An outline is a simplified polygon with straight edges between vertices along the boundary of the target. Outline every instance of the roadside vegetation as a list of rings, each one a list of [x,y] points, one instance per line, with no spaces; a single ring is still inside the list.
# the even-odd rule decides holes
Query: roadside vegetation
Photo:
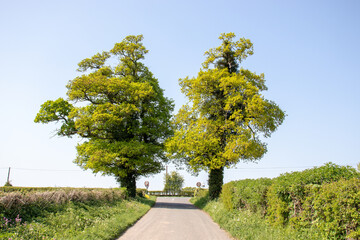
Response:
[[[133,198],[128,198],[125,189],[93,189],[53,188],[40,189],[3,187],[0,191],[0,239],[77,239],[113,239],[117,237],[148,211],[155,202],[155,197],[145,198],[139,197]]]
[[[258,179],[248,179],[230,182],[223,186],[220,198],[211,201],[207,191],[200,191],[191,200],[196,206],[204,210],[224,229],[237,239],[360,239],[360,215],[359,211],[360,201],[360,175],[354,168],[339,166],[328,162],[325,166],[310,169],[300,172],[287,173],[273,179],[262,178]]]

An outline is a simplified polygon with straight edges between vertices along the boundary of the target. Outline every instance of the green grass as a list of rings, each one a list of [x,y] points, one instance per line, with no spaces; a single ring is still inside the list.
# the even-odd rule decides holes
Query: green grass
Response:
[[[230,211],[226,210],[221,202],[217,201],[208,201],[208,196],[197,198],[192,198],[191,202],[208,213],[216,223],[220,224],[220,227],[230,233],[234,238],[244,240],[256,240],[260,239],[265,240],[298,240],[302,239],[311,240],[317,240],[322,239],[319,234],[315,230],[303,229],[294,229],[290,227],[274,227],[269,225],[260,213],[253,213],[247,210],[234,210]]]
[[[2,227],[0,231],[0,239],[63,239],[69,240],[76,239],[114,239],[121,235],[124,231],[148,211],[155,202],[156,197],[151,197],[149,200],[144,198],[138,198],[131,200],[121,200],[110,203],[98,203],[94,204],[76,203],[68,203],[61,211],[44,213],[42,217],[37,218],[30,222],[22,223],[8,228]]]

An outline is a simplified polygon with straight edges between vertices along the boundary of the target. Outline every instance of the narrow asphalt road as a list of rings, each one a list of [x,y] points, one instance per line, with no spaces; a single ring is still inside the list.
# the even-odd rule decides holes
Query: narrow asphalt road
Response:
[[[229,235],[215,223],[212,220],[207,214],[198,209],[189,202],[189,198],[181,197],[158,197],[156,203],[153,208],[134,225],[125,232],[118,240],[230,240]]]

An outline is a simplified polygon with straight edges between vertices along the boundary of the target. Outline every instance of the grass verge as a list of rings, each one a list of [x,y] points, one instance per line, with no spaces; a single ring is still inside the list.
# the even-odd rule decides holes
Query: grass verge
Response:
[[[24,239],[64,239],[68,240],[77,239],[115,239],[149,210],[155,202],[156,197],[151,197],[150,199],[140,198],[129,200],[121,200],[109,203],[101,203],[97,202],[96,204],[75,202],[71,202],[67,204],[58,212],[44,212],[41,217],[36,218],[29,222],[23,222],[14,219],[11,226],[11,222],[7,224],[3,223],[0,230],[0,239]]]
[[[260,239],[265,240],[296,240],[300,239],[315,240],[319,240],[320,233],[316,232],[316,230],[308,229],[296,229],[289,227],[274,227],[269,225],[260,213],[253,213],[247,210],[235,210],[230,211],[226,210],[220,201],[209,201],[207,196],[203,196],[201,197],[193,198],[190,200],[194,205],[207,212],[220,227],[230,233],[234,238],[244,240],[256,240]]]

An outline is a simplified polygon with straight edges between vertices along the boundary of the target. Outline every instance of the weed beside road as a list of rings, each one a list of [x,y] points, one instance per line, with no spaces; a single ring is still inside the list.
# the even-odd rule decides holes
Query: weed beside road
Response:
[[[138,197],[134,199],[128,199],[121,197],[108,198],[109,196],[102,198],[100,192],[103,191],[105,195],[110,193],[105,190],[98,190],[96,196],[97,200],[90,197],[85,201],[85,192],[89,190],[83,189],[78,192],[77,196],[83,196],[83,198],[76,198],[72,199],[68,196],[69,200],[50,203],[43,208],[35,201],[30,204],[30,197],[33,192],[26,196],[17,194],[13,200],[9,199],[13,194],[0,196],[0,203],[8,203],[1,205],[1,212],[0,239],[68,239],[113,239],[117,237],[148,211],[155,202],[155,196],[148,199]],[[20,214],[16,214],[16,210],[15,206],[10,206],[9,203],[22,205],[22,212],[25,217]],[[24,199],[28,199],[28,205],[24,204]],[[71,191],[69,194],[76,196],[75,192]],[[11,215],[9,208],[13,207],[13,212]],[[51,195],[42,193],[41,196],[46,196]],[[38,200],[38,203],[44,200]]]
[[[260,239],[265,240],[287,240],[291,239],[294,240],[299,239],[317,240],[317,238],[312,236],[312,232],[300,231],[287,227],[273,227],[265,221],[260,212],[258,213],[254,213],[248,210],[226,210],[222,202],[218,200],[209,201],[207,196],[200,198],[192,198],[191,202],[208,213],[215,222],[219,224],[220,227],[230,233],[235,239],[250,240],[256,240]]]

